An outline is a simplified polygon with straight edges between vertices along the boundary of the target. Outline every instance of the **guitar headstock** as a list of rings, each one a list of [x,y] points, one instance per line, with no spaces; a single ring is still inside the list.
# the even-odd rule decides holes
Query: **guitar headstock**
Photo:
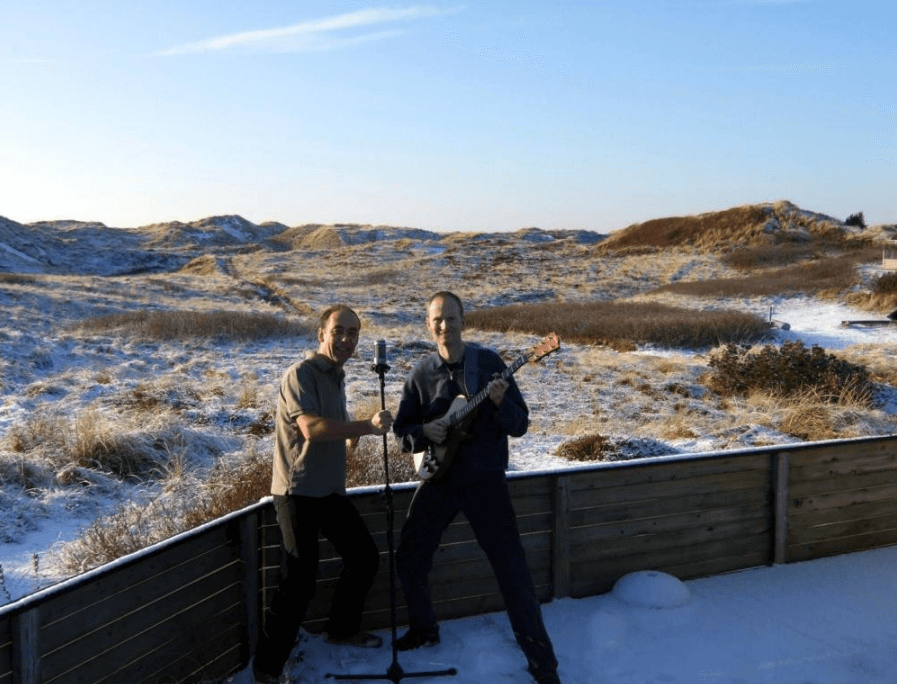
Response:
[[[532,360],[537,361],[560,349],[560,343],[558,335],[553,332],[547,336],[538,344],[532,349],[533,356]]]

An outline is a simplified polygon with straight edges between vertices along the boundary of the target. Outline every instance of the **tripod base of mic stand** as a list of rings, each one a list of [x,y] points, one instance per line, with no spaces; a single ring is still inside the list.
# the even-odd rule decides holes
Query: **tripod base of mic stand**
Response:
[[[393,662],[384,675],[370,674],[345,674],[341,675],[327,674],[325,678],[340,680],[387,680],[393,682],[393,684],[399,684],[402,679],[428,677],[453,676],[457,674],[456,668],[449,668],[445,670],[426,671],[409,673],[405,673],[397,662]]]

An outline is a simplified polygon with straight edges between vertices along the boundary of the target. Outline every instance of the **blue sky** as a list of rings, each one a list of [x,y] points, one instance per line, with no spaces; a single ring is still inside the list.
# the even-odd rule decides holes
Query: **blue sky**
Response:
[[[288,224],[354,222],[450,230],[512,230],[531,226],[608,232],[644,220],[783,199],[842,219],[863,210],[868,224],[897,222],[897,8],[891,0],[653,0],[537,1],[409,4],[252,0],[1,0],[0,13],[0,215],[22,222],[68,218],[125,227],[227,214]]]

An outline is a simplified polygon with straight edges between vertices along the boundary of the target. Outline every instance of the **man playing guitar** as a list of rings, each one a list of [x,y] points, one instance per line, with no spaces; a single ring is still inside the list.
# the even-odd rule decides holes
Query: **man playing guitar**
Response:
[[[465,514],[495,573],[516,639],[528,660],[528,668],[536,684],[559,684],[556,657],[542,618],[541,610],[521,541],[505,477],[508,460],[508,436],[522,436],[528,428],[528,408],[512,376],[500,377],[508,369],[498,353],[463,341],[464,317],[462,300],[450,292],[439,292],[429,300],[427,325],[438,349],[418,362],[406,380],[393,428],[405,451],[420,452],[452,440],[453,432],[463,428],[463,435],[457,440],[449,467],[437,477],[423,480],[416,492],[402,530],[396,556],[397,568],[408,610],[410,630],[395,642],[400,651],[439,644],[439,629],[430,598],[428,576],[442,535],[459,511]],[[460,428],[454,426],[445,414],[459,394],[470,397],[484,389],[488,395]]]

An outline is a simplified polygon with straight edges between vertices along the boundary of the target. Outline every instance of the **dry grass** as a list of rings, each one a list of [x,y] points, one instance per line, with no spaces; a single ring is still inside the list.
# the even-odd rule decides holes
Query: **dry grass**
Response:
[[[768,325],[760,316],[738,311],[705,311],[675,307],[657,303],[627,302],[596,302],[590,303],[568,302],[552,302],[499,307],[472,312],[466,316],[467,325],[486,330],[526,332],[545,335],[555,330],[562,340],[590,344],[601,344],[622,350],[632,350],[639,344],[650,344],[675,348],[703,348],[733,341],[742,342],[756,341],[768,334]]]
[[[355,445],[350,447],[347,454],[347,487],[352,487],[385,484],[385,479],[382,437],[369,436],[359,439]],[[399,443],[392,435],[388,435],[386,443],[390,483],[414,481],[416,479],[411,455],[402,453]],[[372,416],[381,409],[380,395],[361,398],[354,403],[351,413],[357,419],[364,419]]]
[[[694,281],[682,281],[663,285],[656,289],[654,293],[668,293],[700,297],[753,297],[803,293],[828,293],[845,291],[856,285],[858,281],[855,260],[849,257],[834,257],[805,262],[759,272],[744,277]]]
[[[116,511],[100,518],[83,530],[79,538],[55,549],[53,562],[66,571],[81,572],[141,549],[256,502],[270,493],[272,461],[269,454],[260,454],[255,447],[255,442],[250,441],[245,452],[232,462],[218,462],[203,479],[185,475],[183,470],[173,470],[161,494],[149,501],[131,501],[120,505]]]
[[[122,331],[139,338],[155,340],[189,339],[194,338],[217,338],[229,340],[252,340],[273,337],[297,337],[310,334],[314,327],[309,323],[270,314],[249,313],[230,311],[161,311],[140,310],[102,316],[87,319],[78,324],[77,330],[93,333],[115,331]]]
[[[814,388],[808,388],[803,392],[785,397],[762,392],[754,392],[745,400],[744,409],[747,413],[741,416],[741,422],[766,426],[805,441],[814,441],[851,438],[868,434],[870,416],[869,407],[863,395],[850,388],[845,388],[835,403]]]
[[[624,251],[664,249],[672,247],[718,248],[720,244],[737,243],[752,243],[758,240],[767,241],[764,227],[772,217],[771,213],[762,207],[751,205],[722,211],[690,216],[657,219],[634,225],[613,234],[598,246],[598,252],[602,254]]]

